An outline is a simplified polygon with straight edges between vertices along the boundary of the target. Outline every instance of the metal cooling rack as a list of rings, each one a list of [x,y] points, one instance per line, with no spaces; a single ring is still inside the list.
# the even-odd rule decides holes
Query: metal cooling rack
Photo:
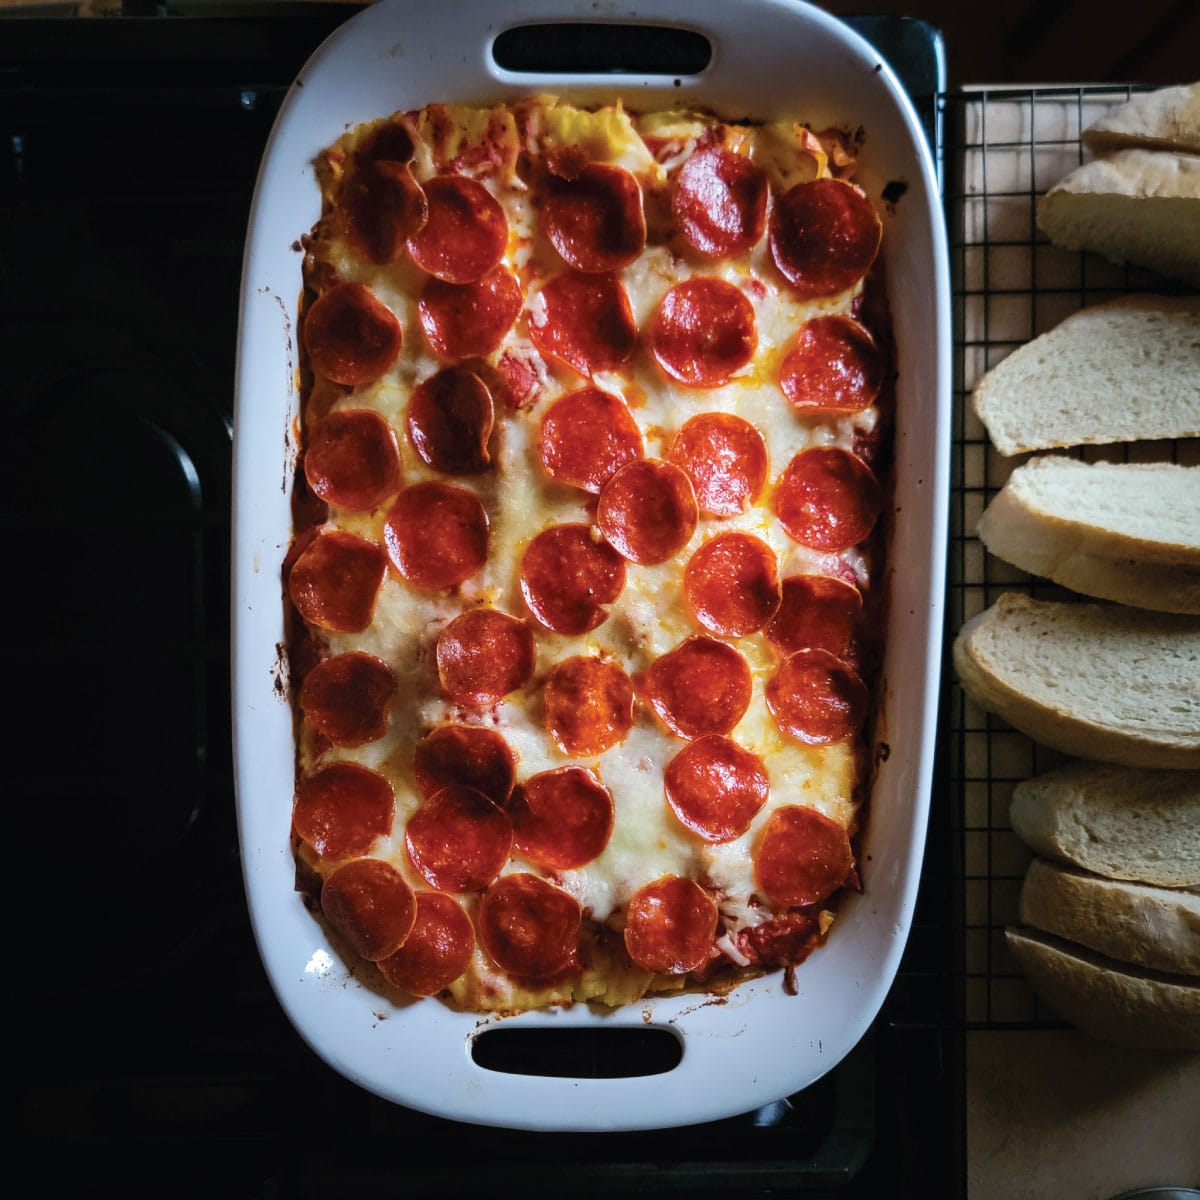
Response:
[[[1118,267],[1100,258],[1053,248],[1035,226],[1035,199],[1085,159],[1079,133],[1140,88],[1098,87],[974,90],[945,97],[947,161],[945,196],[951,243],[956,359],[950,520],[948,622],[950,635],[1008,590],[1022,591],[1040,598],[1070,598],[1071,594],[1044,580],[1037,580],[987,554],[974,533],[980,514],[1024,456],[1006,459],[996,452],[970,406],[970,392],[983,373],[1020,345],[1050,329],[1079,308],[1133,292],[1184,291],[1139,268]],[[1057,765],[1063,759],[972,704],[953,683],[948,700],[948,792],[960,801],[951,816],[959,847],[956,902],[962,918],[962,1005],[966,1029],[1027,1028],[1061,1024],[1042,1005],[1007,952],[1003,929],[1017,922],[1018,895],[1031,855],[1010,830],[1008,809],[1014,784]],[[1083,448],[1078,457],[1119,461],[1200,461],[1200,443],[1155,442]]]

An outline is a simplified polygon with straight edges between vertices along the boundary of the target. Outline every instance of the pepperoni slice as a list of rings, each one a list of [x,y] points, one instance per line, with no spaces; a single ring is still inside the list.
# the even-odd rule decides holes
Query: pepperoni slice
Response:
[[[693,277],[671,288],[663,298],[651,325],[650,344],[655,358],[666,373],[685,386],[696,388],[712,388],[720,386],[753,358],[757,345],[757,329],[754,309],[748,298],[738,287],[719,278]]]
[[[785,806],[772,814],[763,831],[754,856],[756,886],[772,904],[780,908],[817,904],[833,894],[849,877],[853,868],[853,854],[847,834],[841,826],[814,809],[802,806]]]
[[[438,591],[454,587],[474,575],[486,562],[489,524],[486,512],[475,493],[435,481],[410,486],[401,492],[389,511],[384,528],[384,539],[388,557],[396,571],[413,586],[426,591]]]
[[[732,414],[712,412],[700,414],[688,420],[675,436],[666,458],[685,471],[692,483],[700,510],[707,515],[728,516],[740,514],[753,504],[761,492],[768,470],[768,455],[762,436],[750,423]]]
[[[645,675],[642,690],[652,708],[666,727],[678,735],[687,738],[701,737],[707,734],[727,734],[735,727],[747,710],[751,699],[752,679],[750,668],[741,654],[727,644],[705,637],[692,637],[655,661]]]
[[[338,189],[337,206],[343,220],[347,240],[352,248],[375,263],[384,265],[396,262],[403,254],[407,240],[423,227],[428,217],[428,206],[424,192],[413,177],[409,166],[403,161],[371,161],[356,154],[354,165],[347,173]]]
[[[765,694],[767,705],[780,732],[799,742],[810,745],[826,745],[853,737],[865,721],[869,700],[867,688],[852,669],[828,651],[817,649],[803,649],[786,658],[766,685]]]
[[[853,454],[836,447],[816,447],[798,453],[791,461],[777,483],[774,499],[774,509],[786,531],[799,544],[827,552],[837,552],[855,546],[867,537],[878,518],[882,505],[881,489],[868,467]]]
[[[398,114],[378,122],[365,132],[354,153],[356,162],[383,162],[407,163],[413,158],[415,151],[413,136],[407,116]]]
[[[876,257],[882,236],[882,225],[867,195],[855,185],[833,178],[823,178],[797,184],[777,200],[769,224],[768,241],[772,259],[795,293],[803,299],[830,296],[846,291],[864,276]]]
[[[637,259],[646,243],[646,228],[640,185],[628,171],[615,165],[594,163],[584,167],[573,179],[553,179],[539,214],[542,231],[568,266],[582,272],[601,273],[616,271]]]
[[[848,316],[833,315],[811,319],[802,328],[780,367],[779,386],[795,409],[839,416],[852,415],[862,411],[874,402],[883,382],[883,360],[876,343],[864,326]]]
[[[782,600],[779,610],[766,627],[765,635],[777,653],[784,657],[803,649],[823,649],[839,657],[844,656],[850,643],[855,621],[862,608],[862,596],[857,588],[845,581],[831,576],[809,575],[795,575],[784,580],[782,586]]]
[[[689,607],[699,623],[711,632],[727,637],[744,636],[763,628],[779,607],[780,587],[775,553],[764,541],[745,533],[733,532],[715,536],[695,551],[684,570],[684,590]]]
[[[710,258],[737,256],[751,249],[761,238],[765,225],[769,187],[765,173],[746,157],[715,144],[696,151],[680,169],[673,204],[674,217],[681,235],[698,252]]]
[[[334,746],[351,747],[362,745],[382,737],[388,726],[388,710],[397,689],[396,680],[389,666],[377,657],[361,651],[353,651],[323,660],[307,674],[300,691],[299,702],[308,722]]]
[[[328,503],[353,512],[373,510],[401,487],[401,465],[395,437],[385,418],[370,410],[339,410],[328,414],[311,433],[304,461],[306,479],[315,494]]]
[[[497,703],[506,695],[524,685],[533,674],[535,655],[533,632],[526,622],[495,609],[479,607],[460,614],[443,629],[436,643],[436,659],[439,678],[444,694],[455,703],[473,706],[489,706]]]
[[[507,814],[483,794],[468,787],[447,786],[427,799],[409,818],[405,836],[407,851],[413,866],[436,889],[451,892],[467,892],[481,890],[496,877],[508,859],[512,844],[512,826]]]
[[[417,912],[414,894],[399,872],[388,863],[378,859],[357,858],[340,867],[324,881],[320,898],[322,912],[361,958],[374,962],[395,953],[408,937],[413,929]]]
[[[591,528],[583,524],[563,524],[549,527],[534,538],[524,553],[520,571],[521,590],[530,612],[540,624],[557,633],[579,635],[595,629],[608,618],[605,606],[614,602],[624,588],[626,575],[625,560],[606,542],[593,538]]]
[[[464,284],[451,284],[435,278],[428,281],[422,291],[418,306],[419,319],[431,349],[440,358],[455,361],[476,357],[485,357],[497,350],[520,314],[523,302],[520,282],[505,266],[497,265],[476,281]]]
[[[421,459],[437,471],[452,475],[478,474],[490,466],[488,446],[494,423],[494,407],[491,393],[481,378],[472,371],[459,367],[449,367],[424,380],[413,392],[408,406],[407,425],[410,442]]]
[[[624,670],[616,663],[592,656],[577,656],[557,663],[546,678],[543,694],[545,728],[565,753],[578,756],[597,756],[623,740],[633,725],[633,687]]]
[[[637,340],[637,330],[628,296],[620,280],[614,275],[593,275],[565,272],[547,283],[540,293],[540,311],[535,310],[530,321],[530,334],[542,357],[557,359],[587,378],[598,372],[618,369],[632,354]]]
[[[667,561],[688,543],[697,526],[699,514],[692,486],[686,474],[674,464],[660,460],[637,460],[618,470],[601,490],[597,510],[597,525],[607,541],[626,559],[644,565],[653,565]]]
[[[375,839],[390,833],[394,814],[394,794],[386,779],[374,771],[353,762],[341,761],[301,778],[296,790],[293,813],[293,831],[321,857],[335,860],[367,854]]]
[[[628,953],[635,964],[654,973],[685,974],[702,966],[712,954],[718,916],[717,906],[706,892],[691,879],[670,875],[646,885],[637,891],[629,902],[624,937]]]
[[[525,858],[543,870],[556,871],[579,868],[596,858],[608,843],[613,828],[614,810],[611,795],[592,772],[576,765],[538,773],[515,789],[507,807],[514,829],[514,845]]]
[[[541,459],[548,474],[558,481],[596,494],[619,468],[641,457],[643,450],[642,435],[622,398],[592,387],[587,387],[559,398],[548,409],[542,421],[540,447]]]
[[[377,597],[387,574],[387,559],[380,547],[355,535],[340,531],[329,531],[316,536],[293,565],[288,578],[289,595],[298,612],[310,624],[335,632],[360,632],[370,625]]]
[[[428,217],[422,228],[408,239],[407,246],[413,261],[432,276],[453,284],[465,284],[478,281],[500,262],[508,242],[508,224],[502,207],[482,183],[465,176],[444,174],[427,181],[424,190],[428,206]]]
[[[703,839],[715,843],[727,842],[743,834],[768,798],[770,781],[760,758],[724,736],[708,735],[691,742],[670,761],[665,772],[665,791],[668,804],[680,822]]]
[[[342,282],[323,293],[311,306],[304,320],[304,341],[314,372],[336,383],[353,387],[363,386],[380,378],[393,364],[399,355],[403,338],[401,323],[388,307],[382,303],[368,287],[360,283]]]
[[[396,988],[415,996],[433,996],[447,988],[468,969],[475,947],[475,933],[469,917],[453,898],[443,893],[422,891],[416,894],[416,915],[412,931],[398,951],[378,961],[379,970]]]
[[[518,873],[504,876],[485,891],[481,899],[478,918],[480,940],[485,950],[501,969],[519,977],[546,979],[576,965],[579,934],[582,915],[578,902],[567,893],[531,874]]]
[[[417,786],[426,799],[444,787],[453,786],[475,789],[497,804],[503,806],[512,790],[515,777],[515,758],[505,739],[494,730],[474,726],[448,725],[435,728],[417,745],[414,758],[414,772]]]

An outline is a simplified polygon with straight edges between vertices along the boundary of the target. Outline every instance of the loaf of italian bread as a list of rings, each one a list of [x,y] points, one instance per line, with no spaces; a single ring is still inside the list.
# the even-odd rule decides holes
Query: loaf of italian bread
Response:
[[[1023,923],[1087,947],[1110,958],[1169,973],[1200,976],[1200,895],[1183,889],[1165,889],[1144,884],[1113,880],[1035,858],[1026,872],[1018,910]]]
[[[1073,756],[1145,767],[1200,768],[1200,618],[1145,612],[1115,605],[1045,602],[1007,592],[992,606],[966,623],[953,643],[954,664],[963,688],[976,703],[1040,742]]]
[[[1140,769],[1095,762],[1075,760],[1016,785],[1009,810],[1009,822],[1018,837],[1037,854],[1116,880],[1138,881],[1167,888],[1200,887],[1200,772]]]
[[[972,395],[974,409],[1001,455],[1087,444],[1200,436],[1200,297],[1138,295],[1084,308],[1045,333],[1013,351],[981,378]]]
[[[1037,994],[1064,1019],[1094,1037],[1128,1046],[1163,1049],[1200,1049],[1200,983],[1193,978],[1166,974],[1109,959],[1094,952],[1036,929],[1006,929],[1006,943]]]
[[[1200,83],[1192,83],[1139,94],[1095,122],[1082,133],[1082,142],[1093,154],[1104,155],[1132,147],[1200,153]]]
[[[1090,596],[1159,611],[1200,614],[1200,468],[1169,464],[1087,463],[1056,455],[1034,458],[1016,469],[982,515],[977,532],[990,553],[1026,571]]]
[[[1200,285],[1200,155],[1133,148],[1083,164],[1039,198],[1036,209],[1036,223],[1052,243],[1065,249],[1095,252],[1118,264],[1132,263],[1145,266],[1166,277]]]

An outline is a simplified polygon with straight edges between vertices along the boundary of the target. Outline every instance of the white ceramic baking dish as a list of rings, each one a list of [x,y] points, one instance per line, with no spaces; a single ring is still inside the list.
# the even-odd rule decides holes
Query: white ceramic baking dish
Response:
[[[910,925],[922,856],[934,745],[941,639],[949,428],[949,303],[946,247],[933,165],[913,111],[889,68],[864,41],[818,9],[788,0],[645,0],[635,5],[588,0],[387,0],[349,20],[315,53],[291,88],[268,144],[254,200],[244,265],[235,422],[233,656],[236,776],[244,875],[258,943],[270,979],[289,1017],[314,1050],[348,1078],[395,1102],[461,1121],[543,1130],[622,1130],[694,1123],[742,1113],[802,1089],[834,1067],[856,1044],[873,1020],[893,980]],[[667,1073],[615,1079],[546,1077],[484,1069],[471,1056],[473,1038],[497,1022],[452,1012],[434,999],[398,1005],[352,976],[296,893],[289,836],[294,758],[283,649],[281,562],[289,542],[296,392],[295,314],[301,289],[299,239],[320,214],[312,158],[351,125],[435,100],[488,101],[547,91],[586,103],[621,97],[640,108],[696,102],[733,117],[801,115],[816,128],[835,125],[866,131],[858,180],[877,201],[888,180],[907,184],[901,200],[884,211],[884,250],[899,364],[894,541],[891,548],[891,620],[883,682],[882,730],[891,752],[879,769],[862,856],[865,893],[848,899],[827,943],[794,974],[799,994],[786,995],[779,971],[739,988],[722,1004],[695,995],[647,1001],[607,1015],[582,1007],[507,1018],[505,1028],[663,1028],[680,1039],[682,1060]],[[527,23],[558,20],[647,23],[699,31],[714,49],[709,67],[689,77],[515,75],[497,66],[491,48],[500,31]]]

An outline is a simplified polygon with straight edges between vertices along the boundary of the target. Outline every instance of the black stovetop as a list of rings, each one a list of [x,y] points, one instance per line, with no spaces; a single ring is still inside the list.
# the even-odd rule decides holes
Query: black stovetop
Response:
[[[257,163],[287,85],[308,54],[351,9],[306,4],[270,17],[0,22],[0,387],[6,421],[4,542],[10,567],[2,597],[9,721],[3,780],[7,813],[14,1044],[21,1157],[42,1184],[92,1190],[119,1183],[126,1195],[445,1195],[505,1191],[703,1195],[955,1195],[961,1178],[961,1122],[949,892],[951,835],[937,795],[917,923],[896,985],[873,1031],[843,1065],[802,1094],[717,1125],[634,1134],[542,1135],[468,1128],[384,1103],[342,1079],[302,1044],[274,999],[256,954],[242,891],[232,786],[229,685],[229,506],[232,387],[242,245]],[[932,126],[941,47],[926,25],[866,17],[858,25],[892,61]]]

